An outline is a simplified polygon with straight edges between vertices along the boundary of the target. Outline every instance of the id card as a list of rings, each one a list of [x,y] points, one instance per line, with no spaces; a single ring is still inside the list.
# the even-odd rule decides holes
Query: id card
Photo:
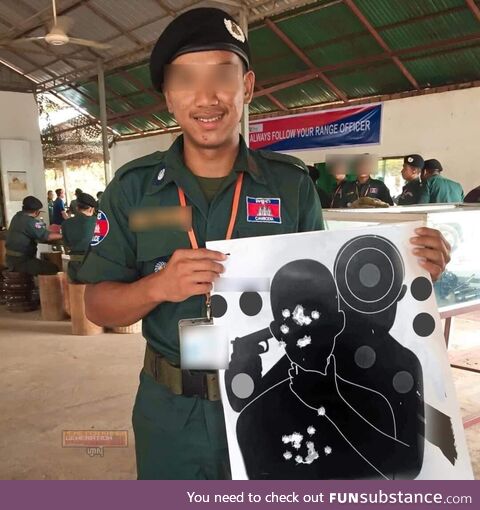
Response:
[[[227,369],[229,364],[229,346],[227,333],[225,328],[214,324],[213,319],[203,318],[196,319],[187,319],[179,321],[180,355],[181,368],[188,370],[214,370]]]

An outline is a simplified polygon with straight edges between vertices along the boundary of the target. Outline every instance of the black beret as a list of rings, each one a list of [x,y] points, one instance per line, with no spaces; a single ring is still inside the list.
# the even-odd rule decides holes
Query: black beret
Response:
[[[434,159],[430,159],[425,161],[424,165],[424,169],[426,170],[433,171],[437,170],[441,172],[442,170],[443,172],[443,168],[441,164],[438,160]]]
[[[96,208],[97,206],[97,202],[94,197],[89,194],[81,192],[77,197],[77,201],[79,205],[82,205]]]
[[[43,206],[42,202],[40,200],[33,196],[28,196],[23,199],[23,200],[22,204],[23,208],[30,211],[34,211],[41,210]]]
[[[415,154],[410,154],[412,155],[405,156],[404,159],[404,164],[408,165],[415,168],[423,169],[424,165],[424,160],[421,155]]]
[[[175,18],[163,31],[153,49],[150,59],[150,72],[152,84],[156,90],[161,91],[163,81],[165,65],[169,64],[177,57],[186,53],[216,50],[222,50],[234,52],[242,58],[248,69],[250,65],[250,52],[248,42],[244,33],[235,20],[226,12],[217,8],[197,8],[188,11]]]

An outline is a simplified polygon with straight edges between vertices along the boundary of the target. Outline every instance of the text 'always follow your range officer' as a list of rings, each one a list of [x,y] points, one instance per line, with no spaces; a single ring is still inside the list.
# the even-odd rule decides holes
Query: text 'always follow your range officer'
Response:
[[[163,32],[151,55],[151,73],[154,86],[163,92],[170,111],[184,132],[165,153],[158,152],[131,162],[120,169],[104,193],[91,248],[80,271],[80,279],[92,283],[86,290],[86,311],[91,321],[107,326],[129,325],[143,318],[143,333],[147,341],[145,360],[133,413],[138,477],[142,479],[220,479],[229,477],[229,463],[224,418],[215,374],[180,371],[179,366],[178,320],[206,315],[206,295],[212,288],[212,283],[223,271],[224,254],[203,249],[207,240],[215,240],[317,230],[323,227],[319,199],[303,163],[294,158],[262,151],[249,151],[239,133],[243,106],[251,101],[254,87],[254,75],[249,66],[249,48],[244,33],[231,17],[220,9],[193,9],[176,18]],[[433,275],[443,270],[444,244],[436,232],[420,238],[421,244],[435,248],[420,248]]]

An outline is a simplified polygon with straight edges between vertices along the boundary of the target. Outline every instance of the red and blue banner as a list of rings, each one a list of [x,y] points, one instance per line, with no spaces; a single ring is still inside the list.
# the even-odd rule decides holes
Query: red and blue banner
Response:
[[[376,104],[288,116],[261,120],[250,123],[249,143],[251,149],[263,149],[277,151],[299,150],[306,149],[378,144],[380,140],[382,105]]]

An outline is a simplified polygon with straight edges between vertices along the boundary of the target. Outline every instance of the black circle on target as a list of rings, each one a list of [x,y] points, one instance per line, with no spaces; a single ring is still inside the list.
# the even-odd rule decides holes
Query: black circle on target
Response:
[[[363,235],[355,238],[346,243],[338,252],[334,269],[336,282],[341,296],[345,303],[358,312],[370,314],[380,312],[388,308],[397,301],[402,288],[404,277],[404,266],[402,257],[396,246],[384,237],[372,235]]]

